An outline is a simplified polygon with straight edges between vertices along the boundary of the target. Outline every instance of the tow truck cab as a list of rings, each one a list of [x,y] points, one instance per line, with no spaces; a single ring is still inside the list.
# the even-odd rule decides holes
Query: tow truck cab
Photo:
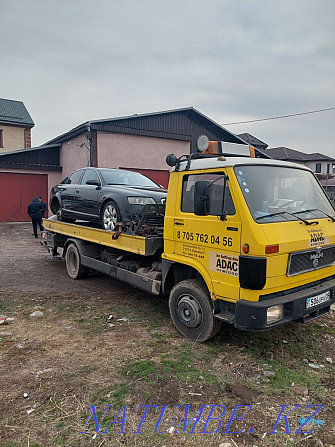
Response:
[[[204,282],[213,301],[215,318],[233,324],[240,329],[253,330],[264,330],[291,321],[307,322],[328,312],[335,299],[335,227],[334,208],[311,170],[304,166],[271,159],[261,159],[250,157],[227,157],[221,154],[210,154],[206,146],[206,154],[200,154],[183,161],[171,157],[166,160],[174,166],[170,175],[164,227],[163,275],[166,279],[164,287],[168,289],[169,275],[174,277],[170,284],[178,283],[178,276],[196,278]],[[202,312],[192,291],[185,290],[175,301],[174,315],[170,303],[170,310],[176,326],[184,335],[191,336],[201,319],[198,314]],[[231,145],[237,153],[241,150],[245,156],[245,147],[241,149]]]

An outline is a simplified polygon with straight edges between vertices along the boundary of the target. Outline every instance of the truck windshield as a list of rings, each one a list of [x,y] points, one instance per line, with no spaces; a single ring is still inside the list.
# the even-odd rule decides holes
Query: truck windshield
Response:
[[[306,170],[297,168],[271,165],[246,165],[244,166],[235,166],[234,171],[249,209],[255,221],[261,224],[275,222],[298,220],[298,218],[308,219],[325,218],[330,215],[334,219],[335,211],[320,185],[311,172]]]

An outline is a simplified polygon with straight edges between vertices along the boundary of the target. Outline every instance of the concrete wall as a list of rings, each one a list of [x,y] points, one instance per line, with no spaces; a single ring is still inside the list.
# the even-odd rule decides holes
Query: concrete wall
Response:
[[[97,137],[98,157],[98,167],[104,167],[117,168],[122,167],[162,170],[168,170],[169,168],[165,161],[166,156],[173,152],[177,157],[181,155],[190,153],[190,143],[182,141],[133,135],[106,133],[98,133]]]
[[[79,135],[81,136],[72,139],[71,141],[63,143],[60,152],[60,165],[63,169],[62,175],[62,179],[71,174],[74,170],[88,166],[88,148],[84,145],[80,148],[80,144],[87,143],[85,135]]]
[[[25,129],[21,127],[10,126],[2,124],[0,124],[0,127],[3,131],[3,143],[4,147],[0,149],[0,153],[15,150],[21,149],[25,148]]]

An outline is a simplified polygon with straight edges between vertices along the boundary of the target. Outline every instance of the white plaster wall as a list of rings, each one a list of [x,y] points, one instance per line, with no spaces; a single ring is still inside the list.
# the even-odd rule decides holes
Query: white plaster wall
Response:
[[[306,167],[307,166],[315,172],[316,168],[316,163],[321,163],[321,173],[326,174],[327,172],[327,164],[330,164],[330,169],[329,173],[333,173],[332,163],[331,161],[327,162],[323,162],[314,161],[310,162],[305,162]]]

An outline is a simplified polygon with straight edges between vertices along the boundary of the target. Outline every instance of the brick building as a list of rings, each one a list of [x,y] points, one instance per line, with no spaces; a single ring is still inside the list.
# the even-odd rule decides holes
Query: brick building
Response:
[[[34,123],[23,102],[5,99],[0,98],[0,153],[2,153],[25,148],[31,148],[31,130],[34,125]]]

